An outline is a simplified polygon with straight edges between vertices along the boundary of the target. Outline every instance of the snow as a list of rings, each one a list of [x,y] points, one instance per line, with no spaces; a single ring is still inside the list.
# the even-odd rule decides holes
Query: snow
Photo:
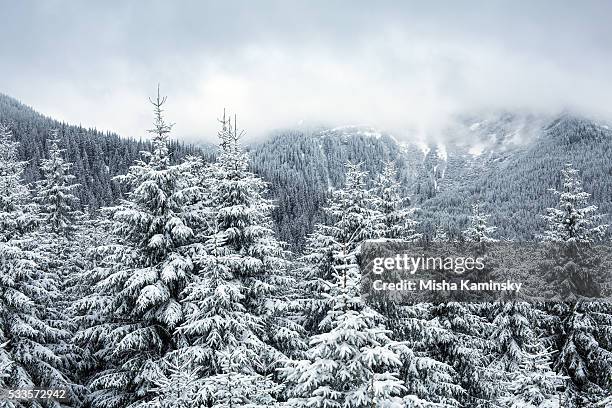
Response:
[[[328,176],[331,200],[325,225],[317,225],[309,258],[300,259],[298,279],[284,273],[295,266],[281,257],[282,249],[270,229],[270,203],[265,198],[265,183],[249,171],[247,155],[225,152],[223,159],[198,173],[188,174],[185,166],[167,164],[167,150],[159,146],[153,156],[159,168],[145,162],[131,168],[127,177],[138,189],[114,208],[114,216],[98,221],[112,223],[113,234],[87,230],[57,246],[76,259],[92,248],[99,257],[91,270],[77,271],[79,312],[74,312],[81,331],[46,325],[51,316],[54,324],[69,318],[46,315],[51,305],[64,306],[51,296],[69,296],[56,288],[56,277],[37,269],[39,260],[46,256],[45,234],[16,231],[10,220],[27,216],[19,207],[0,210],[0,312],[10,323],[2,327],[0,346],[0,388],[6,387],[8,363],[16,367],[20,383],[30,383],[43,359],[73,363],[57,346],[71,346],[57,333],[73,334],[89,348],[76,358],[89,365],[89,352],[96,352],[109,374],[92,373],[98,391],[90,396],[97,404],[117,398],[139,398],[132,390],[139,389],[161,407],[191,408],[212,402],[218,406],[269,407],[286,406],[275,400],[284,384],[298,407],[326,406],[441,407],[440,400],[450,401],[448,406],[465,406],[463,383],[488,389],[490,384],[474,361],[490,356],[497,361],[509,361],[507,355],[485,344],[491,339],[513,348],[518,335],[527,338],[526,345],[538,344],[537,333],[527,334],[536,319],[511,309],[491,322],[471,312],[466,304],[434,310],[428,303],[413,306],[401,333],[386,330],[392,320],[369,307],[360,296],[361,272],[355,262],[363,241],[382,243],[402,239],[414,233],[395,169],[386,164],[382,175],[368,174],[356,165],[348,165],[347,186],[334,191]],[[571,224],[582,228],[581,238],[595,232],[595,207],[586,205],[587,193],[578,188],[575,170],[565,169],[567,192],[557,192],[560,207],[548,209],[549,230],[560,238],[563,226]],[[0,137],[0,185],[9,186],[0,191],[0,205],[20,203],[21,189],[13,181],[19,179],[24,166],[1,155],[12,149],[7,135]],[[495,228],[487,225],[487,216],[474,208],[468,229],[462,231],[467,241],[491,242]],[[570,338],[586,338],[585,344],[597,345],[586,313],[563,325]],[[444,177],[448,155],[446,146],[437,143],[433,166],[435,189]],[[204,177],[206,188],[195,207],[183,201],[188,194],[178,189]],[[351,127],[335,128],[349,135],[382,136],[376,129]],[[578,361],[582,357],[576,344],[570,341],[561,351]],[[433,241],[445,241],[447,220],[438,224]],[[522,384],[532,387],[534,368],[523,368]],[[473,156],[484,154],[488,141],[468,148]],[[537,406],[551,408],[560,404],[556,396],[546,396],[549,401]],[[63,258],[49,257],[49,269],[62,267]],[[587,364],[578,372],[602,382]],[[438,353],[440,342],[457,345],[448,353]],[[568,224],[567,201],[575,203],[570,215],[582,213]],[[426,157],[432,150],[424,141],[415,143]],[[34,253],[20,247],[30,241],[38,245]],[[268,373],[278,367],[287,384]],[[175,359],[166,350],[184,353],[186,360]],[[156,203],[160,194],[167,198],[161,210]],[[452,368],[465,363],[467,375]],[[609,406],[610,399],[592,406]],[[61,372],[50,365],[50,375]],[[469,128],[483,130],[479,122]],[[88,239],[101,239],[94,247]],[[205,394],[208,402],[197,402]],[[48,382],[60,383],[61,377]]]
[[[427,155],[431,150],[431,149],[428,144],[423,141],[418,141],[414,144],[422,151],[424,157],[423,160],[424,160]]]
[[[447,150],[445,145],[441,143],[439,143],[436,145],[437,149],[437,155],[440,159],[445,161],[448,159],[448,155]]]
[[[477,144],[472,146],[468,149],[468,153],[474,156],[480,156],[483,152],[485,150],[485,146],[481,144]]]
[[[438,165],[434,165],[433,168],[433,174],[434,190],[437,191],[438,191],[438,186],[436,174]]]
[[[469,128],[471,131],[475,131],[476,130],[481,126],[481,122],[475,122],[477,123],[473,123]]]
[[[378,139],[384,134],[374,128],[364,124],[358,125],[346,125],[333,128],[328,132],[336,132],[340,133],[344,136],[354,136],[358,135],[362,136],[371,137]]]

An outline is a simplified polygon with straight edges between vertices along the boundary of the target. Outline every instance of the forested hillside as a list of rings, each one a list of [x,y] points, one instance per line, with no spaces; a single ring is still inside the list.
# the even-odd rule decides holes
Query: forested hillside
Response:
[[[481,118],[462,118],[439,135],[439,141],[410,141],[410,135],[400,138],[369,127],[349,126],[331,129],[324,128],[292,129],[273,132],[267,140],[247,146],[251,156],[251,168],[269,183],[269,196],[277,203],[272,215],[278,236],[296,250],[304,247],[306,235],[324,218],[322,208],[332,189],[344,183],[344,163],[349,160],[360,164],[370,175],[367,182],[371,185],[375,174],[381,173],[385,160],[395,160],[403,194],[421,209],[415,216],[420,222],[419,232],[430,235],[438,224],[456,237],[465,226],[472,203],[479,200],[504,237],[531,241],[543,227],[543,220],[535,215],[552,204],[547,188],[558,185],[560,170],[568,161],[583,173],[585,189],[593,192],[593,200],[601,209],[608,223],[612,209],[612,130],[590,120],[568,114],[551,117],[503,113]],[[20,143],[19,156],[28,163],[24,172],[24,180],[29,184],[40,179],[39,162],[46,157],[49,129],[57,128],[67,159],[73,163],[76,180],[81,186],[75,193],[82,205],[95,209],[112,204],[125,193],[120,184],[111,180],[114,176],[125,173],[130,164],[140,156],[139,151],[151,149],[148,140],[125,139],[115,134],[64,124],[43,116],[8,96],[0,95],[0,122],[7,123]],[[217,149],[206,145],[199,148],[174,141],[169,145],[175,161],[191,154],[203,155],[208,161],[214,160]]]
[[[407,186],[410,160],[406,160],[399,145],[387,136],[375,137],[363,133],[360,128],[348,127],[336,130],[321,130],[307,131],[289,130],[276,133],[268,140],[251,148],[252,166],[254,171],[270,182],[271,195],[276,201],[277,206],[272,213],[281,238],[298,248],[304,245],[306,235],[313,230],[315,224],[323,220],[322,208],[332,189],[341,185],[344,181],[344,164],[349,161],[361,164],[363,169],[374,175],[383,171],[384,162],[390,160],[396,162],[403,185]],[[405,193],[410,189],[404,188]]]
[[[539,215],[554,200],[547,192],[550,187],[560,185],[560,171],[566,163],[571,163],[583,173],[585,189],[593,192],[593,202],[601,208],[607,223],[611,221],[612,207],[612,133],[609,128],[584,118],[565,114],[554,117],[540,117],[505,113],[484,119],[464,119],[446,130],[438,142],[399,142],[393,136],[370,128],[346,127],[329,130],[282,132],[252,149],[253,168],[272,184],[273,197],[279,201],[273,215],[282,238],[301,248],[304,231],[311,231],[314,224],[321,219],[321,204],[331,188],[340,186],[344,180],[342,164],[348,160],[358,163],[369,173],[368,184],[381,172],[385,160],[396,161],[402,190],[420,210],[415,216],[420,222],[419,232],[430,235],[439,224],[456,238],[465,227],[472,203],[479,201],[499,228],[499,236],[520,240],[533,240],[545,225]]]
[[[494,302],[376,303],[362,296],[362,266],[359,261],[364,242],[458,242],[484,256],[494,241],[528,237],[559,246],[542,268],[548,282],[570,290],[587,281],[609,298],[609,271],[592,268],[591,246],[609,243],[609,229],[599,209],[609,206],[609,130],[569,115],[536,127],[510,116],[490,125],[467,125],[479,147],[462,145],[449,138],[446,143],[404,144],[372,129],[349,127],[305,133],[282,133],[246,152],[241,142],[242,133],[224,116],[218,134],[219,149],[215,158],[171,142],[172,126],[162,113],[166,98],[158,94],[153,102],[153,124],[148,144],[55,123],[7,98],[8,125],[0,124],[0,391],[0,402],[12,408],[136,408],[269,407],[424,408],[607,407],[612,399],[612,303],[568,296],[553,302],[526,302],[518,295]],[[86,213],[76,194],[87,199],[108,183],[110,207]],[[50,398],[29,398],[26,390],[40,387],[56,390]],[[29,161],[24,144],[39,152]],[[524,141],[519,129],[535,129]],[[492,135],[490,128],[511,130]],[[293,252],[279,238],[291,240]],[[540,218],[541,226],[529,224]]]
[[[40,161],[48,157],[48,141],[50,137],[49,129],[57,129],[61,148],[66,150],[66,160],[74,164],[74,173],[77,183],[81,186],[75,193],[82,205],[86,205],[93,209],[112,204],[126,193],[119,184],[111,180],[114,176],[125,173],[132,162],[140,157],[140,151],[151,149],[150,142],[140,139],[123,138],[116,134],[59,122],[35,111],[31,108],[8,96],[0,94],[0,122],[9,127],[13,133],[15,140],[19,142],[18,154],[21,160],[27,161],[23,176],[26,183],[30,184],[42,178],[39,167]],[[175,161],[197,150],[181,143],[173,142],[170,147]]]

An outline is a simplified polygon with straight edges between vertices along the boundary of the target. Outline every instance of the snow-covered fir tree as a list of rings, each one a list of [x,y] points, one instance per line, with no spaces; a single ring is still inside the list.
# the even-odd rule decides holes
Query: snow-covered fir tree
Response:
[[[437,243],[448,243],[449,239],[446,231],[442,225],[438,224],[435,229],[434,232],[432,239],[432,242]]]
[[[402,366],[400,370],[400,377],[404,382],[407,394],[412,406],[421,407],[458,407],[467,395],[466,391],[460,384],[460,379],[458,374],[452,366],[444,361],[440,354],[435,352],[441,345],[447,345],[457,341],[457,336],[437,319],[433,314],[437,310],[432,304],[424,303],[409,305],[402,305],[398,308],[396,316],[389,319],[389,328],[393,330],[395,337],[404,342],[407,346],[401,350]]]
[[[207,378],[203,386],[200,383],[200,394],[204,400],[214,408],[229,408],[236,407],[260,408],[277,406],[276,396],[279,395],[282,387],[272,379],[272,375],[263,376],[251,370],[252,362],[252,353],[243,346],[238,346],[232,350],[221,353],[219,357],[222,363],[222,368],[218,374]]]
[[[458,407],[468,394],[460,384],[460,377],[451,364],[449,364],[437,353],[431,352],[443,344],[450,344],[456,340],[455,334],[446,327],[443,327],[433,313],[437,311],[433,304],[426,303],[401,305],[390,308],[389,325],[397,339],[404,341],[408,347],[403,348],[401,354],[402,366],[400,372],[400,376],[406,387],[408,406],[423,407],[435,406],[440,407]],[[438,224],[432,242],[439,244],[449,243],[445,230]]]
[[[39,210],[38,214],[39,220],[38,227],[32,234],[37,244],[38,251],[45,259],[44,268],[58,289],[45,312],[46,320],[62,334],[62,341],[55,345],[55,353],[63,357],[63,371],[76,381],[75,368],[81,363],[81,350],[73,345],[71,341],[75,328],[68,313],[69,307],[79,294],[69,287],[73,277],[78,275],[83,265],[81,261],[87,249],[83,244],[87,242],[82,234],[77,234],[81,213],[78,209],[79,200],[75,195],[79,185],[74,183],[75,177],[71,172],[72,165],[64,160],[65,149],[61,149],[58,129],[50,129],[51,138],[47,142],[49,147],[48,158],[41,161],[40,168],[43,177],[37,184],[34,200],[38,205]]]
[[[185,322],[178,330],[190,343],[183,353],[201,368],[199,384],[207,404],[211,406],[268,406],[280,389],[269,376],[275,373],[278,362],[304,349],[302,329],[287,313],[288,296],[294,283],[285,273],[286,267],[285,252],[271,229],[270,212],[273,204],[265,198],[266,183],[248,170],[248,156],[243,152],[239,142],[241,134],[233,123],[224,116],[220,133],[221,153],[215,164],[203,167],[199,182],[205,195],[201,199],[202,205],[196,205],[206,221],[196,232],[197,242],[193,259],[197,276],[184,292],[187,312]]]
[[[459,385],[459,389],[448,389],[455,392],[448,395],[454,396],[459,403],[469,406],[492,407],[500,389],[492,374],[487,368],[492,361],[494,343],[489,337],[494,327],[488,320],[491,304],[450,301],[431,305],[425,316],[425,320],[419,323],[418,319],[413,323],[422,330],[423,340],[430,350],[430,357],[452,368],[455,374],[453,384]],[[472,206],[469,226],[461,234],[469,246],[475,245],[477,254],[486,254],[486,244],[497,241],[490,236],[496,228],[487,224],[489,215],[482,214],[479,202]],[[439,225],[432,241],[438,244],[448,243],[445,232]],[[414,319],[412,312],[407,317]],[[417,330],[416,338],[420,334]]]
[[[12,364],[11,358],[6,349],[9,343],[5,342],[6,343],[0,344],[0,386],[3,390],[9,388],[8,381],[10,374],[10,368]]]
[[[596,403],[595,403],[594,407],[601,408],[605,408],[611,406],[612,406],[612,396],[608,396],[610,397],[605,397]]]
[[[490,235],[498,228],[488,225],[489,214],[482,214],[481,203],[479,202],[472,205],[472,212],[469,221],[469,225],[467,229],[463,230],[462,234],[466,242],[475,243],[481,245],[492,242],[498,241]]]
[[[204,402],[199,381],[198,369],[194,367],[193,361],[183,357],[179,352],[177,354],[165,360],[163,365],[153,378],[155,386],[151,389],[151,393],[155,395],[154,399],[136,405],[142,408],[148,407],[155,408],[190,408],[202,406]]]
[[[400,397],[406,389],[397,373],[402,364],[399,353],[402,346],[391,341],[389,337],[389,331],[384,328],[382,316],[363,303],[360,293],[360,282],[361,276],[354,252],[346,253],[342,251],[334,253],[339,262],[334,268],[334,280],[327,283],[331,289],[327,299],[331,308],[319,325],[320,333],[310,337],[310,347],[306,354],[307,359],[289,362],[282,371],[289,384],[290,406],[299,407],[333,407],[362,408],[374,406],[381,407],[405,407],[407,402]]]
[[[430,406],[435,402],[444,402],[438,406],[458,406],[457,395],[463,392],[454,382],[454,372],[450,366],[425,356],[425,352],[415,353],[404,344],[400,347],[393,347],[390,331],[384,329],[385,318],[363,303],[359,297],[358,287],[361,278],[355,257],[364,239],[383,237],[397,237],[398,230],[385,230],[380,199],[372,196],[372,192],[366,188],[366,174],[359,166],[348,162],[344,187],[332,193],[331,203],[326,209],[329,225],[319,224],[309,238],[306,254],[301,260],[300,272],[305,276],[305,292],[308,296],[303,305],[304,320],[311,333],[311,348],[307,354],[308,360],[292,361],[283,371],[289,382],[290,403],[301,407],[312,403],[316,406],[384,406]],[[368,365],[361,366],[362,372],[351,376],[346,365],[363,357],[358,349],[367,350],[373,340],[394,358],[376,367],[368,367],[372,371],[367,375]],[[399,194],[392,194],[395,204],[387,209],[397,223],[410,229],[414,224],[410,217],[411,211],[401,211]],[[374,330],[376,337],[361,333]],[[357,362],[350,369],[359,370]],[[388,181],[394,177],[387,171]]]
[[[312,348],[307,351],[308,360],[291,361],[282,371],[290,384],[288,394],[293,397],[291,404],[297,406],[313,404],[320,406],[340,406],[344,403],[348,406],[370,403],[373,398],[367,399],[367,390],[374,378],[373,370],[367,377],[356,378],[348,374],[346,364],[353,359],[357,361],[361,358],[360,351],[371,339],[362,342],[361,338],[347,339],[348,333],[372,329],[373,310],[367,309],[367,318],[360,315],[363,304],[351,307],[349,303],[357,301],[360,274],[356,265],[349,266],[360,243],[365,239],[378,236],[379,213],[371,211],[372,197],[365,185],[366,174],[357,164],[347,163],[344,188],[333,191],[330,205],[325,209],[332,225],[317,225],[313,234],[309,238],[307,253],[302,259],[303,265],[301,271],[306,273],[305,298],[302,304],[306,327],[315,334],[311,340]],[[348,342],[346,355],[340,355],[339,348],[343,341]],[[372,335],[386,337],[386,333],[382,331]],[[320,375],[314,375],[318,364]],[[359,369],[369,371],[365,364]],[[329,361],[328,365],[322,365],[322,361]]]
[[[548,243],[549,251],[548,278],[549,284],[545,291],[550,294],[554,300],[573,301],[586,297],[597,296],[601,290],[595,270],[598,256],[593,252],[593,246],[601,241],[608,228],[607,225],[598,223],[601,217],[597,212],[597,207],[588,203],[590,194],[582,190],[582,184],[577,171],[570,164],[566,164],[562,172],[562,190],[549,189],[559,199],[555,208],[546,208],[546,213],[543,217],[546,222],[546,231],[541,237],[544,242]]]
[[[38,224],[37,206],[32,204],[29,192],[20,180],[26,163],[17,161],[17,145],[12,139],[10,130],[5,125],[0,125],[0,342],[3,346],[2,353],[2,363],[8,376],[4,377],[4,385],[10,388],[20,388],[43,387],[71,389],[70,382],[62,371],[65,362],[61,355],[55,354],[65,337],[65,333],[55,322],[50,320],[46,310],[54,307],[53,302],[58,299],[57,283],[53,275],[45,269],[46,260],[44,253],[40,253],[36,239]],[[51,404],[43,401],[17,401],[15,407],[42,407]]]
[[[201,372],[205,366],[200,365],[193,361],[191,353],[178,352],[166,359],[164,364],[153,380],[156,386],[151,390],[155,397],[150,401],[137,405],[141,408],[149,407],[168,408],[198,408],[202,407],[225,408],[247,407],[251,408],[276,406],[274,395],[279,393],[281,386],[268,377],[248,372],[248,367],[252,366],[252,353],[246,352],[244,347],[239,345],[233,349],[219,353],[217,357],[222,366],[218,374],[202,379]]]
[[[205,403],[215,407],[257,405],[257,401],[268,403],[273,400],[279,388],[267,376],[260,373],[268,371],[266,362],[260,353],[264,351],[277,357],[280,353],[264,342],[265,316],[257,315],[247,309],[244,304],[248,290],[240,280],[231,273],[230,266],[239,259],[224,246],[223,234],[217,232],[206,241],[204,249],[206,252],[194,257],[195,263],[199,268],[198,278],[185,289],[185,303],[189,306],[186,321],[179,329],[190,341],[190,346],[180,350],[181,356],[199,368],[197,386],[200,391],[199,396]]]
[[[557,353],[553,367],[560,374],[567,378],[564,396],[567,406],[573,407],[588,406],[610,395],[612,388],[612,308],[608,302],[590,302],[582,297],[584,293],[590,293],[592,288],[596,288],[596,278],[590,268],[595,260],[590,248],[603,238],[608,226],[598,222],[597,206],[588,205],[589,193],[583,191],[578,173],[570,163],[562,170],[562,190],[550,189],[559,199],[557,206],[553,208],[548,208],[545,217],[548,225],[542,240],[552,243],[551,254],[552,264],[551,285],[569,301],[544,304],[545,309],[553,318],[551,327],[547,327],[555,336]]]
[[[499,391],[499,387],[491,372],[487,368],[493,360],[494,342],[490,337],[493,327],[484,314],[488,310],[480,303],[458,302],[454,301],[433,305],[430,312],[431,318],[435,320],[437,326],[430,350],[432,357],[451,366],[457,375],[456,383],[465,391],[459,397],[460,403],[467,406],[484,407],[494,407],[494,400]]]
[[[360,165],[349,162],[345,164],[345,182],[342,188],[332,191],[329,205],[324,209],[328,221],[324,224],[317,224],[314,231],[308,238],[304,255],[300,258],[297,274],[302,277],[300,284],[304,292],[305,298],[300,307],[304,316],[303,324],[310,333],[319,333],[319,324],[327,314],[329,307],[326,300],[322,295],[330,291],[329,282],[333,282],[335,274],[334,267],[338,265],[338,253],[354,253],[364,240],[380,237],[384,232],[381,221],[382,216],[379,211],[372,209],[373,196],[371,190],[366,189],[366,180],[367,172],[362,171]]]
[[[376,178],[376,184],[374,189],[375,193],[372,200],[374,209],[380,213],[380,219],[381,237],[392,239],[399,239],[409,241],[417,239],[420,235],[415,232],[416,221],[412,219],[416,209],[410,207],[410,203],[408,198],[402,196],[401,184],[398,180],[398,176],[395,162],[389,161],[385,163],[382,173]]]
[[[12,139],[12,132],[8,127],[0,122],[0,209],[2,213],[0,233],[4,242],[8,241],[11,235],[17,233],[22,233],[31,230],[36,221],[30,213],[34,212],[31,204],[29,204],[30,196],[27,187],[23,185],[22,176],[26,163],[18,160],[18,143]]]
[[[263,316],[266,334],[264,338],[266,344],[270,345],[270,355],[266,357],[268,364],[277,362],[272,355],[277,350],[283,353],[294,353],[305,346],[300,342],[302,328],[286,317],[284,309],[288,306],[288,297],[295,282],[286,272],[288,265],[287,259],[288,253],[283,249],[284,244],[277,240],[273,230],[271,215],[274,206],[273,202],[266,197],[268,184],[248,169],[249,160],[240,143],[243,132],[238,129],[235,115],[233,124],[228,120],[227,129],[221,132],[221,144],[222,150],[213,172],[213,179],[215,183],[213,206],[215,213],[215,223],[218,227],[218,233],[224,235],[227,249],[233,260],[228,265],[233,275],[239,279],[246,289],[244,303],[246,308],[256,315]]]
[[[49,158],[42,160],[40,167],[43,177],[38,184],[36,200],[40,205],[42,220],[43,224],[52,232],[59,235],[67,236],[71,231],[74,226],[78,212],[77,210],[78,200],[74,194],[79,185],[74,183],[75,177],[70,171],[72,164],[65,161],[63,157],[64,150],[59,147],[60,142],[57,128],[50,131],[52,139],[48,140],[49,148]]]
[[[193,216],[183,204],[188,201],[189,186],[186,182],[190,164],[170,165],[169,134],[172,126],[163,118],[163,105],[167,99],[161,97],[158,90],[157,98],[151,101],[154,108],[154,127],[151,131],[153,152],[143,153],[144,159],[130,167],[128,174],[118,179],[131,188],[127,198],[112,210],[112,230],[115,237],[115,243],[97,248],[96,252],[102,257],[94,268],[83,277],[94,288],[89,295],[83,298],[78,306],[82,314],[98,316],[90,321],[92,325],[81,330],[76,338],[79,343],[93,349],[102,366],[94,375],[89,384],[92,390],[89,403],[95,407],[125,407],[136,402],[149,399],[152,385],[149,373],[157,372],[164,356],[184,345],[180,336],[174,331],[184,319],[183,307],[180,302],[181,293],[192,280],[193,264],[186,248],[194,236],[188,222]]]
[[[74,326],[74,336],[70,344],[78,350],[78,358],[72,362],[70,370],[79,380],[80,385],[84,385],[93,375],[96,370],[100,370],[106,365],[104,360],[96,357],[99,349],[91,344],[86,330],[97,327],[107,321],[107,316],[103,312],[114,296],[110,293],[98,290],[95,285],[101,277],[97,273],[106,271],[113,266],[113,260],[108,255],[108,251],[116,241],[118,237],[113,237],[113,229],[114,225],[111,212],[107,211],[98,211],[91,213],[86,209],[83,215],[79,217],[79,223],[75,226],[73,245],[78,248],[78,258],[74,259],[70,274],[65,281],[63,294],[65,299],[70,305],[66,308],[66,312]]]
[[[583,302],[579,301],[571,303],[557,303],[552,306],[552,313],[557,319],[557,324],[555,328],[556,336],[557,353],[553,367],[558,373],[566,378],[564,397],[567,407],[578,407],[589,406],[603,399],[612,395],[612,308],[610,303],[600,302]]]
[[[552,368],[552,353],[546,349],[535,329],[535,323],[543,319],[540,312],[527,302],[512,300],[495,303],[492,313],[494,330],[491,335],[496,345],[495,360],[489,367],[504,386],[497,401],[502,407],[528,407],[551,406],[558,399],[557,388],[562,384],[563,378],[555,373]]]
[[[556,385],[563,379],[551,370],[550,362],[551,356],[549,352],[545,352],[540,354],[534,354],[528,355],[524,362],[521,363],[519,369],[511,374],[505,384],[505,391],[506,395],[498,398],[496,402],[500,407],[515,408],[552,408],[562,406],[560,395],[557,392]]]
[[[550,262],[548,266],[549,287],[547,291],[554,295],[556,300],[575,300],[580,298],[597,296],[601,291],[595,269],[598,257],[593,251],[593,246],[601,241],[608,228],[608,225],[597,223],[601,217],[597,212],[597,207],[588,204],[590,194],[583,191],[577,170],[573,169],[572,164],[567,164],[562,171],[562,190],[550,189],[559,200],[556,207],[546,209],[546,213],[543,217],[547,223],[545,232],[541,238],[549,245]]]
[[[561,243],[578,242],[583,244],[596,242],[602,238],[607,230],[607,225],[598,223],[601,217],[597,212],[597,206],[588,205],[590,194],[583,190],[581,181],[578,175],[578,170],[574,169],[571,163],[567,163],[562,171],[562,190],[549,189],[559,200],[555,208],[547,208],[546,215],[543,216],[547,223],[547,228],[543,237],[544,241]]]

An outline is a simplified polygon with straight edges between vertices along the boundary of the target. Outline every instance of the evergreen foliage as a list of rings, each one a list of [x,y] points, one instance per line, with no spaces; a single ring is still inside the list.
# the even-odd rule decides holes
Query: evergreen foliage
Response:
[[[186,249],[193,236],[184,204],[188,200],[183,176],[189,167],[186,163],[172,165],[169,155],[168,137],[171,127],[163,117],[163,105],[167,99],[161,97],[159,93],[152,102],[154,110],[154,128],[149,131],[152,135],[152,152],[143,154],[144,158],[132,166],[126,175],[119,178],[131,188],[128,197],[112,210],[112,231],[116,242],[97,249],[104,257],[98,265],[86,275],[94,290],[81,301],[81,310],[90,314],[102,314],[102,318],[76,335],[79,342],[95,349],[96,358],[102,360],[104,369],[94,374],[89,385],[94,391],[90,395],[92,407],[124,407],[139,401],[148,399],[151,382],[147,373],[158,371],[161,359],[181,345],[182,338],[174,331],[184,319],[184,312],[180,300],[181,293],[192,280],[193,263]]]
[[[280,131],[270,140],[245,147],[235,118],[222,117],[219,149],[186,147],[170,140],[172,126],[164,117],[165,99],[157,91],[150,142],[137,141],[55,122],[0,94],[0,120],[11,126],[0,125],[0,388],[50,387],[69,390],[67,408],[222,407],[553,407],[594,407],[609,404],[612,387],[612,308],[609,302],[591,302],[588,293],[607,294],[609,289],[600,285],[607,272],[586,273],[603,261],[594,257],[596,247],[606,238],[611,183],[599,174],[611,171],[609,142],[612,132],[587,120],[570,116],[533,120],[536,137],[519,146],[508,142],[521,119],[509,114],[471,135],[489,146],[476,156],[459,143],[401,144],[390,135],[361,127]],[[551,246],[550,263],[538,266],[549,272],[546,290],[557,290],[561,300],[534,306],[513,298],[499,303],[367,304],[360,296],[361,273],[358,264],[363,241],[415,240],[421,236],[427,241],[474,245],[486,256],[488,244],[498,239],[523,240],[539,236]],[[51,402],[10,401],[8,407],[31,408],[58,406]],[[558,180],[558,165],[571,159],[576,165],[565,165]],[[284,245],[285,239],[296,254],[295,261]],[[558,184],[547,197],[541,191]],[[496,132],[495,143],[486,138]]]
[[[38,387],[61,388],[71,390],[70,381],[62,370],[66,362],[57,352],[68,334],[60,327],[62,322],[55,320],[58,316],[53,312],[60,295],[56,276],[46,268],[48,260],[38,247],[37,236],[39,225],[38,206],[32,204],[29,192],[21,182],[25,164],[18,161],[16,152],[17,146],[8,127],[0,124],[0,223],[2,227],[0,233],[0,339],[3,370],[3,381],[7,388],[25,388]],[[47,406],[46,402],[32,402],[33,407]],[[18,401],[15,406],[26,406]]]
[[[402,364],[398,353],[401,346],[392,342],[388,336],[389,332],[382,324],[383,317],[363,304],[359,291],[360,279],[359,269],[355,262],[355,253],[346,253],[341,250],[335,254],[339,262],[334,268],[334,282],[329,282],[331,290],[327,299],[330,309],[325,317],[319,324],[320,333],[310,337],[310,348],[306,354],[308,359],[290,363],[283,371],[291,387],[289,405],[297,407],[309,407],[314,406],[329,407],[340,406],[357,408],[374,406],[397,407],[404,406],[400,396],[405,389],[396,372]]]
[[[570,163],[562,171],[562,190],[550,189],[559,199],[556,207],[547,209],[547,213],[544,217],[547,222],[547,228],[542,240],[552,243],[552,249],[556,256],[550,256],[554,263],[551,278],[556,288],[561,288],[562,301],[546,305],[548,313],[554,317],[553,325],[558,353],[554,362],[554,369],[566,378],[565,396],[568,406],[577,407],[595,403],[609,393],[612,368],[612,349],[610,342],[610,329],[612,321],[609,314],[610,303],[592,302],[584,298],[585,293],[593,292],[597,277],[591,275],[583,266],[594,263],[591,247],[603,237],[608,226],[597,222],[602,218],[597,213],[597,207],[586,203],[591,195],[583,191],[577,172]]]

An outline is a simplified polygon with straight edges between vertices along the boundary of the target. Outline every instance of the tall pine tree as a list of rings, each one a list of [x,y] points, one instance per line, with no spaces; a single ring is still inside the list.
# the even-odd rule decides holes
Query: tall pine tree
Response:
[[[211,406],[269,406],[279,391],[279,386],[272,381],[277,363],[303,348],[300,326],[286,315],[288,297],[293,283],[286,274],[285,250],[273,234],[270,217],[272,203],[265,198],[266,183],[248,170],[248,157],[238,143],[242,132],[224,116],[220,133],[220,155],[213,165],[200,167],[201,175],[197,177],[202,194],[195,205],[205,221],[196,232],[197,242],[193,258],[198,277],[185,289],[185,304],[188,311],[184,324],[177,330],[189,340],[190,345],[183,350],[183,355],[201,368],[199,385],[205,401]]]
[[[73,277],[80,273],[82,265],[81,260],[88,249],[83,245],[86,241],[83,236],[77,233],[81,214],[78,209],[79,201],[75,195],[79,185],[74,183],[75,177],[71,172],[72,165],[64,160],[65,150],[60,148],[60,141],[58,129],[50,129],[51,138],[46,142],[49,147],[48,158],[41,161],[40,169],[43,177],[37,182],[34,200],[38,205],[39,224],[33,235],[37,243],[38,251],[45,259],[44,268],[57,288],[45,312],[46,320],[62,334],[62,341],[57,344],[54,351],[63,358],[63,370],[74,382],[78,380],[75,374],[81,359],[81,350],[73,346],[71,340],[75,329],[68,311],[71,304],[79,296],[70,286]],[[80,394],[84,393],[81,387]]]
[[[544,217],[548,225],[542,240],[552,243],[551,254],[553,261],[551,277],[553,287],[557,288],[565,301],[545,303],[545,310],[553,316],[553,328],[548,327],[556,336],[556,348],[558,352],[554,364],[556,371],[568,379],[565,394],[565,399],[570,407],[589,406],[610,395],[612,386],[612,311],[609,303],[589,301],[584,297],[596,292],[597,281],[592,268],[595,258],[592,247],[603,238],[608,226],[600,223],[596,205],[588,205],[589,193],[583,191],[577,170],[569,163],[562,171],[562,190],[550,189],[559,200],[555,208],[548,208]]]
[[[413,241],[421,236],[415,233],[415,229],[417,222],[412,219],[416,209],[410,207],[410,203],[408,197],[403,197],[400,183],[398,180],[397,170],[394,162],[389,161],[385,163],[382,173],[377,176],[375,188],[375,195],[373,198],[373,208],[377,210],[380,214],[380,226],[382,229],[382,237],[390,239],[398,239],[406,241]]]
[[[338,262],[334,267],[334,280],[328,283],[330,287],[330,294],[326,296],[330,309],[319,325],[320,333],[311,337],[310,342],[311,347],[306,354],[307,359],[291,362],[282,370],[289,384],[290,406],[299,407],[340,407],[363,408],[374,406],[387,407],[400,407],[407,406],[400,396],[406,390],[397,373],[402,364],[400,357],[402,346],[389,339],[389,331],[384,328],[382,316],[363,303],[360,293],[361,274],[356,263],[356,252],[346,253],[341,250],[334,254]]]
[[[131,166],[127,175],[118,178],[130,188],[127,198],[112,210],[112,229],[116,243],[96,249],[104,257],[83,277],[92,284],[93,291],[80,302],[81,313],[104,317],[91,321],[92,326],[84,329],[77,335],[77,340],[95,350],[95,355],[101,362],[102,369],[95,373],[89,385],[94,390],[89,397],[93,407],[126,407],[133,403],[149,399],[153,380],[162,369],[160,365],[164,356],[185,344],[175,330],[184,319],[183,307],[180,302],[181,293],[192,280],[193,264],[186,248],[192,241],[193,232],[189,225],[191,215],[183,204],[188,201],[188,182],[189,164],[172,165],[169,150],[169,135],[172,126],[163,118],[163,108],[166,98],[160,97],[159,90],[156,99],[152,100],[154,111],[154,128],[149,131],[152,136],[152,152],[143,153],[144,159]]]
[[[10,130],[5,125],[0,125],[0,342],[3,346],[0,355],[5,372],[4,385],[10,388],[25,388],[40,387],[59,388],[71,390],[70,383],[62,371],[65,361],[62,357],[56,353],[65,336],[65,332],[50,321],[47,310],[54,307],[53,303],[57,298],[58,288],[54,276],[45,269],[46,259],[43,253],[39,253],[36,231],[38,227],[37,205],[32,204],[28,189],[22,184],[21,179],[25,163],[17,161],[17,144],[12,139]],[[37,401],[16,401],[15,407],[42,407],[51,406],[51,402]]]

